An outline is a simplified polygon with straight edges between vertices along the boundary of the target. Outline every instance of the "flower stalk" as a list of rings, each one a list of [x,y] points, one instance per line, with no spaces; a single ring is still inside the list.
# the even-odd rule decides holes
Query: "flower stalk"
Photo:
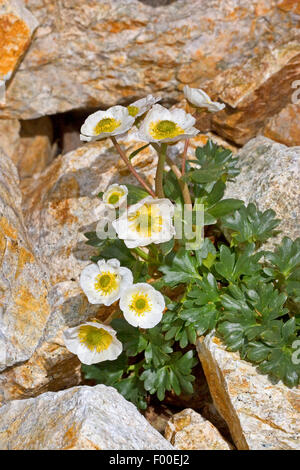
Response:
[[[156,197],[155,193],[152,190],[138,173],[130,162],[125,153],[120,146],[114,136],[110,136],[111,140],[113,144],[120,156],[127,166],[128,168],[138,181],[152,197]]]
[[[165,197],[163,187],[163,179],[164,167],[166,159],[167,148],[167,144],[164,143],[163,142],[159,148],[158,155],[158,161],[155,180],[155,191],[158,198],[163,198]]]
[[[186,161],[188,148],[189,146],[189,139],[186,139],[184,146],[184,149],[182,157],[182,177],[185,173]]]
[[[166,161],[175,175],[178,181],[179,185],[180,186],[183,198],[185,204],[190,205],[192,205],[192,201],[188,186],[186,182],[182,181],[182,175],[179,169],[174,163],[171,159],[171,158],[167,156]]]

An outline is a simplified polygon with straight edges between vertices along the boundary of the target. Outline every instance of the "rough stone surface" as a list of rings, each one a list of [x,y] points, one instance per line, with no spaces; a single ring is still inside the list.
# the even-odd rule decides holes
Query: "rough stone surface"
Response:
[[[284,6],[277,8],[277,2],[268,0],[197,0],[179,0],[171,2],[154,2],[146,0],[91,0],[84,2],[80,0],[27,0],[26,5],[37,18],[40,25],[26,56],[10,84],[7,94],[7,103],[0,114],[4,117],[30,119],[43,115],[87,107],[105,107],[120,103],[127,103],[148,93],[161,93],[171,101],[182,97],[181,90],[184,84],[199,86],[206,80],[213,78],[224,70],[229,70],[279,43],[286,42],[294,37],[298,24],[297,10]],[[32,69],[36,78],[32,81]]]
[[[204,83],[203,87],[208,94],[214,98],[222,101],[227,105],[223,111],[209,115],[211,121],[209,126],[200,115],[198,126],[206,124],[206,127],[216,132],[221,136],[240,145],[244,144],[263,130],[267,119],[276,115],[286,106],[292,102],[292,96],[295,91],[293,85],[300,76],[300,35],[292,41],[270,49],[260,51],[255,57],[250,59],[243,64],[221,72],[211,81]],[[289,121],[285,127],[285,133],[293,133],[293,122]],[[283,143],[286,140],[283,135]]]
[[[20,122],[16,119],[10,119],[8,120],[4,119],[0,119],[0,136],[1,142],[0,146],[6,155],[12,158],[19,144],[21,127]]]
[[[5,84],[11,77],[21,60],[30,43],[32,34],[38,24],[36,18],[26,9],[22,0],[0,0],[0,55],[1,59],[0,66],[0,104],[5,104]]]
[[[258,373],[255,368],[248,362],[241,360],[238,354],[226,351],[225,347],[219,339],[210,334],[204,338],[198,339],[197,346],[199,355],[216,407],[227,423],[236,446],[240,450],[300,450],[300,411],[299,407],[300,395],[300,388],[289,389],[281,383],[275,384],[271,383],[267,377]]]
[[[39,119],[19,122],[17,119],[0,119],[0,146],[7,155],[11,157],[17,168],[21,181],[25,178],[33,176],[44,170],[51,162],[55,155],[55,146],[52,145],[53,139],[53,132],[52,123],[49,117],[43,117]]]
[[[279,236],[267,242],[266,247],[271,247],[284,236],[294,239],[300,236],[300,147],[294,147],[290,148],[278,143],[264,137],[257,137],[246,144],[237,155],[239,158],[239,165],[241,172],[234,182],[228,183],[225,196],[244,200],[247,205],[250,202],[256,203],[259,209],[263,211],[271,208],[275,211],[278,218],[282,220],[278,228],[281,232]]]
[[[1,151],[0,158],[0,371],[9,366],[29,358],[36,348],[43,334],[50,311],[47,295],[48,291],[48,279],[44,269],[35,256],[32,246],[27,236],[21,209],[21,194],[18,186],[19,182],[16,169],[10,159]]]
[[[198,413],[191,409],[186,409],[176,414],[169,420],[165,430],[165,436],[167,440],[171,442],[176,449],[185,450],[232,450],[230,444],[226,441],[215,427]]]
[[[65,328],[75,326],[90,318],[96,318],[100,321],[106,321],[115,308],[89,304],[86,297],[80,288],[77,282],[68,281],[57,284],[49,290],[48,300],[51,308],[51,312],[38,348],[35,351],[28,361],[5,370],[0,375],[0,406],[9,400],[25,398],[36,396],[47,391],[56,391],[78,385],[81,380],[81,368],[79,360],[65,348],[62,335]]]
[[[276,115],[269,119],[265,126],[263,133],[265,136],[271,139],[282,143],[288,146],[300,146],[300,104],[289,104],[284,108]],[[300,80],[299,83],[300,86]]]
[[[145,419],[138,411],[134,405],[126,401],[115,389],[101,385],[93,387],[75,387],[66,391],[55,393],[46,393],[34,399],[12,401],[0,409],[0,449],[5,450],[55,450],[85,450],[172,450],[173,446],[160,435]]]

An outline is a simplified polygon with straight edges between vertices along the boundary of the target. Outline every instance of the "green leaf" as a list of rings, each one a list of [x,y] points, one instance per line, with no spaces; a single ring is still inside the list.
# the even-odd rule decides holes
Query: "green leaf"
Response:
[[[219,218],[226,215],[231,213],[238,209],[243,205],[243,201],[242,200],[234,199],[225,199],[221,201],[220,201],[213,206],[209,208],[209,214],[218,219]]]
[[[208,269],[210,269],[214,263],[214,262],[216,258],[216,250],[213,244],[209,238],[205,238],[201,247],[201,248],[195,251],[195,255],[197,259],[199,266],[203,265],[204,266]]]
[[[167,242],[161,243],[159,246],[161,251],[163,255],[164,256],[168,255],[173,249],[174,247],[175,241],[173,237],[172,239]]]
[[[163,186],[164,192],[166,197],[173,201],[178,202],[180,202],[182,198],[182,193],[177,179],[174,173],[170,170],[167,174],[166,172],[164,176]]]
[[[192,161],[196,168],[192,168],[186,173],[185,178],[200,184],[212,183],[221,179],[224,182],[227,178],[231,178],[237,175],[240,171],[236,168],[237,162],[237,158],[233,158],[231,151],[215,144],[210,139],[204,147],[198,147],[196,150],[196,160]]]
[[[144,145],[131,153],[128,158],[130,160],[140,153],[143,150],[149,146],[151,144],[146,144]]]
[[[96,365],[86,365],[82,364],[82,369],[84,376],[85,380],[95,380],[99,384],[104,384],[108,386],[114,385],[122,376],[127,367],[128,360],[125,354],[123,352],[116,360],[112,361],[105,361],[100,363]]]
[[[114,328],[117,333],[117,338],[122,342],[124,350],[127,356],[135,356],[145,350],[148,344],[147,340],[140,331],[139,329],[132,326],[126,321],[123,319],[114,319],[111,323],[112,327]]]
[[[280,245],[276,248],[274,253],[270,252],[265,252],[265,258],[268,262],[268,266],[264,270],[279,285],[281,290],[285,292],[288,296],[288,303],[290,310],[296,314],[300,314],[300,237],[293,241],[285,236]]]
[[[126,186],[128,190],[128,194],[127,199],[128,205],[132,205],[135,204],[149,195],[145,190],[137,186],[131,184],[127,184],[124,186]]]
[[[147,394],[143,383],[139,378],[134,375],[129,377],[122,380],[113,386],[124,396],[124,398],[130,401],[135,404],[138,408],[143,409],[147,408],[146,396]]]
[[[171,345],[171,341],[166,341],[165,337],[160,333],[160,327],[156,327],[150,329],[144,334],[148,344],[145,350],[145,358],[147,364],[152,363],[156,369],[159,365],[164,365],[169,359],[169,354],[173,352]]]
[[[145,369],[140,378],[144,381],[144,388],[151,394],[157,393],[158,399],[163,400],[165,396],[165,392],[173,390],[176,395],[180,395],[183,391],[187,393],[192,393],[193,389],[192,382],[196,379],[191,373],[192,368],[199,362],[193,357],[193,351],[189,351],[183,355],[179,351],[170,355],[168,363],[155,369],[151,366],[145,366]]]
[[[96,247],[100,247],[104,245],[106,241],[107,240],[100,239],[97,237],[96,232],[87,232],[83,235],[89,240],[85,243],[88,245]]]
[[[245,251],[237,255],[229,249],[226,245],[222,245],[220,249],[220,261],[215,264],[215,268],[218,273],[229,282],[234,282],[238,280],[243,276],[254,276],[261,270],[261,266],[258,262],[263,254],[262,252],[257,253],[253,255],[254,249],[254,244],[249,244],[245,249]]]
[[[196,279],[201,279],[197,269],[198,264],[196,258],[183,248],[181,248],[176,254],[173,259],[171,265],[162,265],[159,269],[164,275],[164,279],[165,283],[174,286],[181,283],[187,283],[195,280]]]
[[[238,209],[233,215],[228,215],[221,218],[223,227],[229,231],[232,245],[240,245],[240,244],[257,242],[261,243],[276,234],[275,229],[278,225],[280,221],[274,217],[276,216],[274,211],[270,209],[263,212],[259,211],[254,204],[250,203],[247,207],[243,206]]]

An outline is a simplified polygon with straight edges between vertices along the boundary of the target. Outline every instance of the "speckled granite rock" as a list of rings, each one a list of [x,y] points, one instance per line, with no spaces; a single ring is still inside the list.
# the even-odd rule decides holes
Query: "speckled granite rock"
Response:
[[[36,19],[25,6],[23,0],[0,0],[0,55],[1,59],[0,64],[0,103],[5,104],[5,84],[11,77],[21,60],[30,43],[32,34],[38,24]]]
[[[134,405],[126,401],[115,389],[101,385],[93,387],[75,387],[66,391],[55,393],[50,392],[33,399],[13,401],[0,409],[0,449],[5,450],[76,450],[165,450],[172,450],[173,446],[158,433],[145,419],[138,411]]]
[[[175,448],[181,450],[231,450],[232,448],[229,443],[225,440],[216,428],[208,421],[192,409],[186,409],[174,415],[168,422],[165,431],[165,436],[168,441],[170,441]]]
[[[300,146],[300,104],[290,104],[285,107],[277,114],[268,120],[264,128],[263,133],[266,137],[289,146]],[[300,80],[299,83],[300,86]],[[300,91],[299,94],[300,97]]]
[[[58,2],[54,0],[26,0],[26,6],[37,18],[40,25],[26,56],[10,84],[7,94],[7,103],[0,114],[4,117],[30,119],[47,114],[52,114],[85,107],[105,107],[124,102],[129,102],[150,93],[161,93],[172,101],[182,97],[180,90],[185,83],[197,86],[207,79],[213,78],[220,72],[242,64],[246,59],[257,56],[260,50],[288,40],[294,36],[299,21],[293,10],[278,9],[275,2],[268,0],[193,0],[177,0],[172,2],[143,0],[66,0]]]
[[[204,83],[203,87],[208,94],[214,98],[223,101],[227,106],[220,112],[210,115],[211,121],[210,126],[206,126],[221,136],[240,145],[244,144],[252,138],[263,131],[267,119],[276,115],[286,106],[292,102],[292,95],[295,91],[291,85],[300,77],[300,35],[292,41],[276,47],[260,51],[255,57],[248,60],[243,65],[234,67],[219,74],[211,81]],[[288,121],[285,126],[292,128],[293,123]],[[201,125],[201,116],[198,124]]]
[[[264,137],[257,137],[246,144],[237,155],[239,158],[239,165],[241,172],[234,182],[228,183],[225,195],[225,197],[242,199],[247,203],[252,202],[256,203],[260,210],[273,209],[282,221],[278,228],[282,231],[279,236],[267,242],[265,246],[270,248],[285,235],[293,239],[300,237],[300,147],[294,147],[290,148],[278,143]]]
[[[39,262],[35,255],[25,229],[21,207],[21,194],[18,186],[19,182],[16,169],[10,158],[0,151],[0,371],[18,362],[27,360],[35,350],[41,339],[50,312],[50,308],[47,297],[48,293],[48,278],[44,268]]]
[[[256,369],[248,362],[241,360],[238,354],[226,351],[224,346],[219,339],[210,334],[204,338],[198,339],[197,346],[199,355],[216,407],[227,423],[236,446],[240,450],[300,450],[300,388],[289,389],[281,383],[275,385],[270,382],[266,376],[257,373]]]

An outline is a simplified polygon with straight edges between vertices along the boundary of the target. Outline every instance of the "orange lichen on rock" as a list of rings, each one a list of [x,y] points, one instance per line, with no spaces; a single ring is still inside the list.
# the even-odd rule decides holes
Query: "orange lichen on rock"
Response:
[[[8,75],[13,71],[21,57],[29,45],[31,34],[30,29],[24,21],[13,14],[8,14],[0,16],[0,54],[1,58],[0,65],[0,77]]]
[[[16,240],[17,238],[17,232],[15,228],[11,226],[11,225],[6,218],[7,217],[2,216],[0,219],[0,234],[4,235],[3,236],[11,238],[12,240]]]
[[[296,14],[300,15],[300,4],[299,0],[283,0],[278,4],[278,8],[289,13],[290,11]]]

